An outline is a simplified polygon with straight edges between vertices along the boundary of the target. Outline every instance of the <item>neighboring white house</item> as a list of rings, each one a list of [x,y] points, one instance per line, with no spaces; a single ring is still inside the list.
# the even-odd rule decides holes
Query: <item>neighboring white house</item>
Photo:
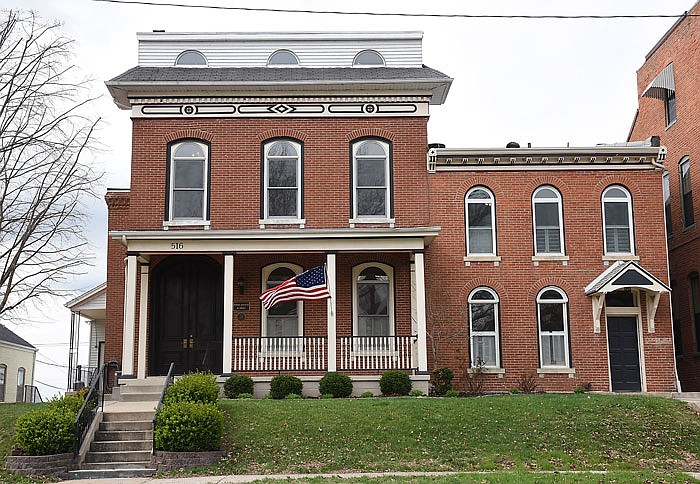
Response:
[[[41,401],[38,392],[33,384],[34,378],[35,360],[37,349],[25,340],[4,326],[0,324],[0,402],[30,402]]]
[[[106,282],[82,294],[64,305],[71,311],[71,334],[69,360],[68,391],[73,390],[82,385],[88,383],[91,374],[104,363],[105,319],[106,295]],[[84,319],[89,323],[89,349],[87,365],[80,365],[78,351],[80,340],[80,322]]]

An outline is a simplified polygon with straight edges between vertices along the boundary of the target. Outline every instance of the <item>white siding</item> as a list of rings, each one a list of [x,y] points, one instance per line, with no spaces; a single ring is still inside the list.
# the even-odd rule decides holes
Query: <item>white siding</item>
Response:
[[[100,341],[105,341],[105,322],[102,320],[97,320],[95,321],[90,321],[90,342],[88,366],[93,367],[99,367],[103,362],[98,362],[98,350]]]
[[[0,343],[0,363],[7,366],[6,374],[4,402],[16,402],[17,394],[17,374],[20,367],[25,368],[25,376],[24,385],[33,385],[33,378],[35,354],[34,350],[27,348],[26,349],[6,344]]]

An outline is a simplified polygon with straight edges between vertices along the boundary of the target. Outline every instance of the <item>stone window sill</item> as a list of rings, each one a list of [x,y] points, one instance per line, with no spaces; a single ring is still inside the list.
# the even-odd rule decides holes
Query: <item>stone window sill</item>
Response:
[[[632,260],[635,261],[640,260],[640,257],[636,255],[630,254],[620,254],[618,255],[603,255],[602,258],[603,261],[628,261]]]
[[[549,374],[564,374],[569,375],[570,378],[574,378],[576,372],[574,368],[562,367],[563,368],[553,367],[546,367],[542,368],[538,368],[537,373],[540,377],[544,377],[544,375]]]
[[[531,257],[532,263],[533,261],[533,266],[539,266],[539,262],[561,262],[563,266],[568,266],[569,256],[558,254],[546,255],[545,253],[540,255],[536,255]]]
[[[472,375],[480,373],[485,374],[491,374],[504,375],[506,371],[504,368],[485,367],[480,369],[476,368],[468,368],[468,374]]]
[[[306,223],[306,219],[278,219],[259,219],[259,228],[264,229],[266,225],[296,225],[300,228],[304,228]]]
[[[380,218],[362,217],[360,218],[353,218],[348,221],[350,228],[355,228],[356,225],[371,224],[388,224],[390,228],[394,228],[395,224],[395,218]]]
[[[465,265],[465,266],[469,266],[473,263],[478,262],[492,262],[495,267],[499,266],[501,261],[501,257],[493,255],[470,255],[462,257]]]
[[[199,220],[172,220],[163,222],[163,230],[169,230],[170,227],[202,227],[207,231],[211,225],[211,221],[207,220]]]

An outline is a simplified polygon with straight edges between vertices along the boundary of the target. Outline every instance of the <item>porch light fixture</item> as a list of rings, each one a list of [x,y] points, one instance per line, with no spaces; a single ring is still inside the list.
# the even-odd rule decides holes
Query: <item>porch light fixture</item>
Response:
[[[237,285],[239,290],[239,294],[241,295],[244,295],[244,280],[242,276],[238,278]]]

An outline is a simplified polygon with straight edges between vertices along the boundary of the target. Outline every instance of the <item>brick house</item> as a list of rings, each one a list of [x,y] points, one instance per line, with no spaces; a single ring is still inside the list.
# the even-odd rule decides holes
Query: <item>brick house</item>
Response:
[[[700,118],[697,113],[700,108],[700,60],[700,20],[692,15],[700,15],[700,5],[696,3],[688,13],[679,19],[649,52],[642,67],[637,71],[639,106],[629,136],[630,140],[644,139],[653,135],[658,136],[668,151],[663,178],[665,211],[670,272],[670,285],[673,290],[673,318],[678,375],[683,391],[700,391],[700,233],[695,223],[698,217],[697,204],[693,204],[692,180],[700,180],[700,149],[698,149]]]
[[[244,371],[257,379],[256,392],[264,393],[271,377],[281,372],[300,375],[309,394],[317,394],[317,382],[326,371],[341,371],[353,377],[356,393],[376,389],[380,374],[389,368],[408,371],[417,389],[428,391],[429,371],[437,365],[454,368],[459,386],[481,377],[487,390],[508,390],[525,374],[537,374],[540,389],[566,391],[589,382],[594,390],[669,391],[676,389],[663,221],[661,176],[664,148],[649,142],[590,148],[508,148],[487,150],[428,148],[427,127],[430,106],[444,104],[452,78],[423,65],[421,32],[228,34],[178,34],[155,32],[139,34],[139,65],[106,83],[118,107],[130,110],[133,122],[131,188],[108,190],[109,226],[105,359],[120,361],[122,379],[164,374],[172,361],[178,373],[202,368],[223,376]],[[284,303],[265,311],[257,298],[262,291],[310,268],[325,264],[331,300]]]

